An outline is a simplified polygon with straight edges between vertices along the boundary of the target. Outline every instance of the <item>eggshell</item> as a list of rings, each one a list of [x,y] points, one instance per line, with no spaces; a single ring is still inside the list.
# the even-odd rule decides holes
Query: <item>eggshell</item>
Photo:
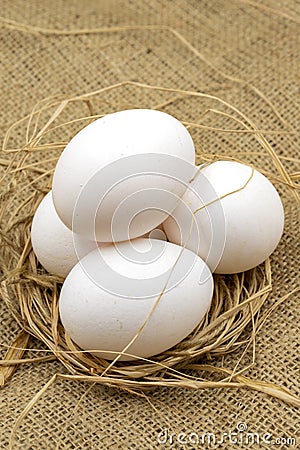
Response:
[[[68,334],[82,349],[91,351],[103,358],[114,359],[117,355],[109,352],[122,352],[140,330],[140,334],[125,352],[135,356],[148,357],[155,355],[175,345],[189,334],[199,323],[210,306],[213,290],[213,281],[211,273],[206,264],[194,253],[177,245],[159,240],[139,238],[133,241],[118,243],[90,253],[74,267],[64,282],[61,292],[59,303],[60,318]],[[129,355],[120,357],[124,360],[133,359]]]
[[[70,271],[78,261],[79,258],[84,256],[91,251],[97,248],[97,243],[76,235],[64,225],[58,216],[54,207],[52,197],[51,190],[44,198],[39,205],[33,218],[31,230],[31,239],[33,250],[39,261],[46,270],[51,273],[65,278]]]
[[[167,241],[167,238],[165,233],[163,229],[163,224],[161,224],[159,225],[149,232],[142,236],[141,237],[153,239],[157,239],[165,241]]]
[[[220,161],[198,168],[190,187],[182,198],[182,202],[169,218],[163,224],[165,233],[171,242],[184,245],[198,254],[206,261],[212,271],[219,273],[236,273],[250,269],[262,263],[275,249],[282,235],[284,223],[284,211],[279,195],[270,181],[259,172],[246,165],[230,161]]]
[[[105,242],[128,240],[145,234],[164,221],[170,212],[174,210],[180,198],[186,190],[186,186],[193,172],[195,153],[192,139],[186,128],[175,118],[165,113],[155,110],[137,109],[117,112],[96,120],[80,131],[69,143],[58,160],[53,179],[53,197],[56,210],[65,225],[79,234],[85,235],[89,239]]]

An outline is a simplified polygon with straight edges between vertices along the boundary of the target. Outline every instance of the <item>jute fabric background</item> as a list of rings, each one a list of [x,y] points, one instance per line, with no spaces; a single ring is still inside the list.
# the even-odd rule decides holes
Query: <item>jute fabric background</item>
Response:
[[[296,176],[299,169],[294,162],[299,156],[300,140],[297,132],[300,116],[300,8],[296,1],[271,1],[257,2],[245,0],[221,1],[188,0],[160,1],[156,0],[70,1],[57,0],[41,1],[1,0],[0,20],[0,69],[1,91],[0,129],[2,136],[12,123],[30,113],[36,103],[46,97],[56,95],[70,97],[128,80],[183,90],[201,91],[219,96],[235,105],[267,132],[268,139],[288,170]],[[286,448],[283,440],[293,436],[298,442],[290,447],[299,449],[299,409],[254,391],[225,389],[197,390],[159,388],[148,394],[151,404],[144,398],[104,386],[92,386],[84,383],[58,380],[26,415],[14,437],[13,449],[122,449],[197,448],[197,444],[180,444],[175,440],[179,433],[214,433],[218,438],[241,425],[263,437],[265,432],[282,439],[282,444],[239,444],[239,448]],[[299,394],[299,295],[292,295],[269,316],[264,326],[256,336],[256,361],[246,374],[253,378],[273,382],[286,387],[295,394]],[[0,449],[8,448],[9,436],[16,419],[31,399],[54,374],[66,371],[58,361],[21,365],[0,392]],[[282,186],[278,185],[285,207],[286,221],[283,239],[272,257],[273,290],[269,302],[273,302],[299,285],[298,263],[299,257],[299,211]],[[98,112],[108,112],[110,108],[155,107],[169,101],[167,111],[182,120],[196,122],[207,106],[197,98],[167,96],[159,91],[146,91],[136,86],[124,86],[106,93],[96,107]],[[259,167],[277,173],[263,154],[251,154],[253,141],[243,135],[212,132],[194,132],[196,145],[211,153],[221,154],[230,150],[247,162],[254,160]],[[0,301],[0,339],[2,355],[18,331],[18,327],[5,305]],[[157,440],[158,433],[165,429],[175,434],[174,444],[160,445]],[[226,355],[226,367],[234,367],[240,354]],[[228,442],[214,445],[203,444],[202,448],[237,448]],[[46,350],[33,338],[29,344],[32,349]],[[80,33],[69,34],[49,31],[87,30]],[[221,365],[225,361],[216,355],[211,363]],[[12,137],[16,143],[23,138],[17,135]],[[249,354],[243,364],[252,360]]]

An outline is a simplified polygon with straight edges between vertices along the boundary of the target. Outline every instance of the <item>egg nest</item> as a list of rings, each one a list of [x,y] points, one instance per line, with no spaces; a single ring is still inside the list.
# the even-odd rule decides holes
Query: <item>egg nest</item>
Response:
[[[102,102],[103,95],[110,89],[106,88],[99,91],[69,99],[56,98],[44,100],[36,105],[31,114],[11,126],[5,135],[1,165],[5,168],[1,186],[1,295],[22,330],[11,344],[5,357],[7,364],[2,370],[2,384],[9,378],[30,347],[29,340],[31,336],[44,343],[39,348],[45,350],[46,355],[27,359],[34,362],[58,359],[67,370],[56,376],[116,386],[136,393],[159,386],[167,386],[193,388],[234,387],[246,387],[265,392],[291,402],[296,401],[293,395],[283,388],[246,377],[241,372],[254,363],[255,334],[264,324],[273,307],[267,300],[272,288],[270,260],[247,272],[230,275],[214,275],[215,288],[212,302],[209,310],[197,327],[189,336],[172,348],[154,357],[148,358],[137,358],[132,361],[119,361],[118,354],[114,361],[107,361],[78,348],[66,333],[59,319],[58,300],[63,280],[46,272],[39,264],[33,252],[30,237],[31,222],[38,205],[42,199],[51,188],[51,181],[55,166],[62,150],[73,135],[90,122],[106,114],[120,109],[120,102]],[[233,107],[230,116],[227,111],[230,105],[221,99],[197,92],[179,91],[180,95],[219,103],[226,111],[220,111],[224,131],[232,129],[232,123],[250,133],[257,146],[273,164],[276,173],[265,172],[252,160],[252,165],[270,178],[275,184],[284,186],[290,195],[295,195],[293,182],[265,138],[252,121]],[[117,88],[154,91],[164,104],[159,108],[174,115],[168,108],[178,96],[178,91],[142,85],[132,82],[123,82]],[[198,163],[226,159],[246,162],[233,154],[211,154],[198,145],[194,136]],[[224,355],[236,351],[237,362],[234,368],[224,368]],[[178,117],[192,132],[206,129],[202,122],[187,122]],[[141,98],[144,103],[134,107],[152,107],[149,99]],[[248,359],[242,368],[242,360],[247,353]],[[245,161],[251,164],[251,154]],[[206,128],[212,129],[211,122]]]

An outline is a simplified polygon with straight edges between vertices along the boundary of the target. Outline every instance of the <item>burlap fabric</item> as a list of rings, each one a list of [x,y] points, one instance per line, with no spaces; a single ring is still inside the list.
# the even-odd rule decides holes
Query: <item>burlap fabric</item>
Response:
[[[179,89],[203,91],[218,95],[237,106],[263,130],[296,130],[299,124],[300,8],[295,1],[226,1],[178,0],[170,1],[105,0],[68,1],[56,0],[40,1],[2,0],[0,15],[6,19],[35,27],[60,30],[89,29],[135,25],[162,25],[166,28],[125,29],[113,32],[66,35],[29,32],[14,23],[10,28],[0,21],[1,75],[1,134],[12,123],[29,113],[35,104],[44,97],[61,94],[69,97],[127,80]],[[45,394],[23,420],[15,436],[13,449],[87,449],[236,448],[237,444],[226,442],[217,444],[185,443],[194,434],[212,433],[220,442],[222,434],[247,428],[248,432],[260,434],[260,443],[238,443],[239,448],[288,448],[300,448],[299,410],[263,394],[245,390],[182,390],[160,388],[148,394],[154,409],[145,398],[101,386],[91,387],[83,383],[58,380]],[[297,295],[293,295],[272,313],[256,337],[256,363],[247,373],[253,378],[272,381],[299,394],[299,314]],[[58,362],[21,365],[0,393],[0,449],[6,449],[13,424],[24,407],[53,374],[65,370]],[[286,219],[284,236],[272,258],[273,292],[269,301],[273,302],[299,284],[298,270],[299,248],[299,211],[282,186],[278,186],[284,200]],[[193,133],[197,146],[219,154],[231,148],[247,161],[254,159],[259,167],[275,172],[268,159],[263,154],[251,154],[253,141],[250,137],[206,131]],[[145,91],[134,86],[108,91],[96,107],[98,111],[107,111],[112,107],[155,107],[172,98],[158,91]],[[299,156],[299,134],[268,134],[269,140],[290,172],[300,171],[293,159]],[[178,99],[169,104],[167,111],[182,120],[196,121],[207,106],[197,98],[182,98],[178,94]],[[0,341],[3,352],[19,329],[4,304],[0,302]],[[234,367],[240,355],[234,353],[226,357],[226,367]],[[253,86],[269,99],[290,128],[255,90]],[[173,30],[178,32],[201,53],[196,54]],[[170,444],[163,444],[165,435],[158,433],[167,429]],[[38,342],[31,340],[30,347],[42,350]],[[274,437],[271,445],[269,438],[262,439],[266,432]],[[223,364],[222,358],[215,357],[213,364]],[[16,135],[15,142],[23,139]]]

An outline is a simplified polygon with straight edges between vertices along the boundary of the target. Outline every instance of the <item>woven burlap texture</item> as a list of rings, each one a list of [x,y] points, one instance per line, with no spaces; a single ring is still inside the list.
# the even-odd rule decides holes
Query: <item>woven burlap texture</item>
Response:
[[[287,129],[288,125],[276,115],[269,104],[253,88],[259,89],[272,103],[290,127],[296,129],[299,123],[300,10],[293,1],[225,1],[179,0],[171,1],[105,0],[28,2],[2,0],[1,5],[0,33],[1,61],[0,69],[1,89],[0,131],[2,135],[12,123],[30,113],[34,105],[43,98],[59,94],[70,97],[127,80],[179,89],[203,91],[218,95],[234,104],[265,130]],[[243,426],[262,437],[266,432],[281,440],[279,445],[262,442],[252,445],[241,443],[238,448],[287,448],[284,439],[295,438],[298,442],[291,441],[290,449],[299,447],[299,412],[296,408],[256,392],[245,390],[182,390],[160,388],[148,394],[153,408],[145,398],[101,386],[90,386],[83,383],[58,380],[26,415],[15,435],[13,449],[80,449],[237,448],[228,442],[213,445],[179,444],[179,433],[214,433],[219,440],[222,434]],[[274,311],[256,337],[256,363],[246,374],[254,378],[275,382],[299,394],[299,312],[297,295],[293,295]],[[21,365],[0,393],[0,449],[6,449],[13,424],[28,402],[56,372],[63,372],[64,368],[57,362]],[[286,221],[283,239],[272,257],[273,289],[269,302],[274,302],[299,284],[298,268],[299,250],[299,211],[279,185],[285,207]],[[166,100],[159,91],[146,92],[131,86],[120,91],[114,90],[105,95],[101,107],[104,112],[112,103],[122,109],[129,107],[157,106]],[[233,148],[247,163],[252,140],[238,135],[218,134],[206,131],[195,136],[197,145],[216,153]],[[292,159],[299,156],[300,138],[295,134],[268,134],[269,140],[290,172],[300,171]],[[179,97],[168,108],[168,112],[183,120],[198,121],[199,99]],[[0,342],[4,352],[19,329],[4,304],[0,301]],[[64,30],[126,27],[112,32],[67,35],[40,33],[21,27],[19,23],[46,29]],[[166,428],[174,444],[159,444],[157,434]],[[274,170],[262,155],[250,155],[262,169]],[[226,366],[234,368],[239,355],[234,354],[226,356]],[[173,30],[177,31],[201,53],[194,52]],[[30,347],[43,350],[38,342],[31,340]],[[135,27],[149,25],[162,27],[126,29],[130,25]],[[219,365],[223,362],[216,357],[215,363]]]

